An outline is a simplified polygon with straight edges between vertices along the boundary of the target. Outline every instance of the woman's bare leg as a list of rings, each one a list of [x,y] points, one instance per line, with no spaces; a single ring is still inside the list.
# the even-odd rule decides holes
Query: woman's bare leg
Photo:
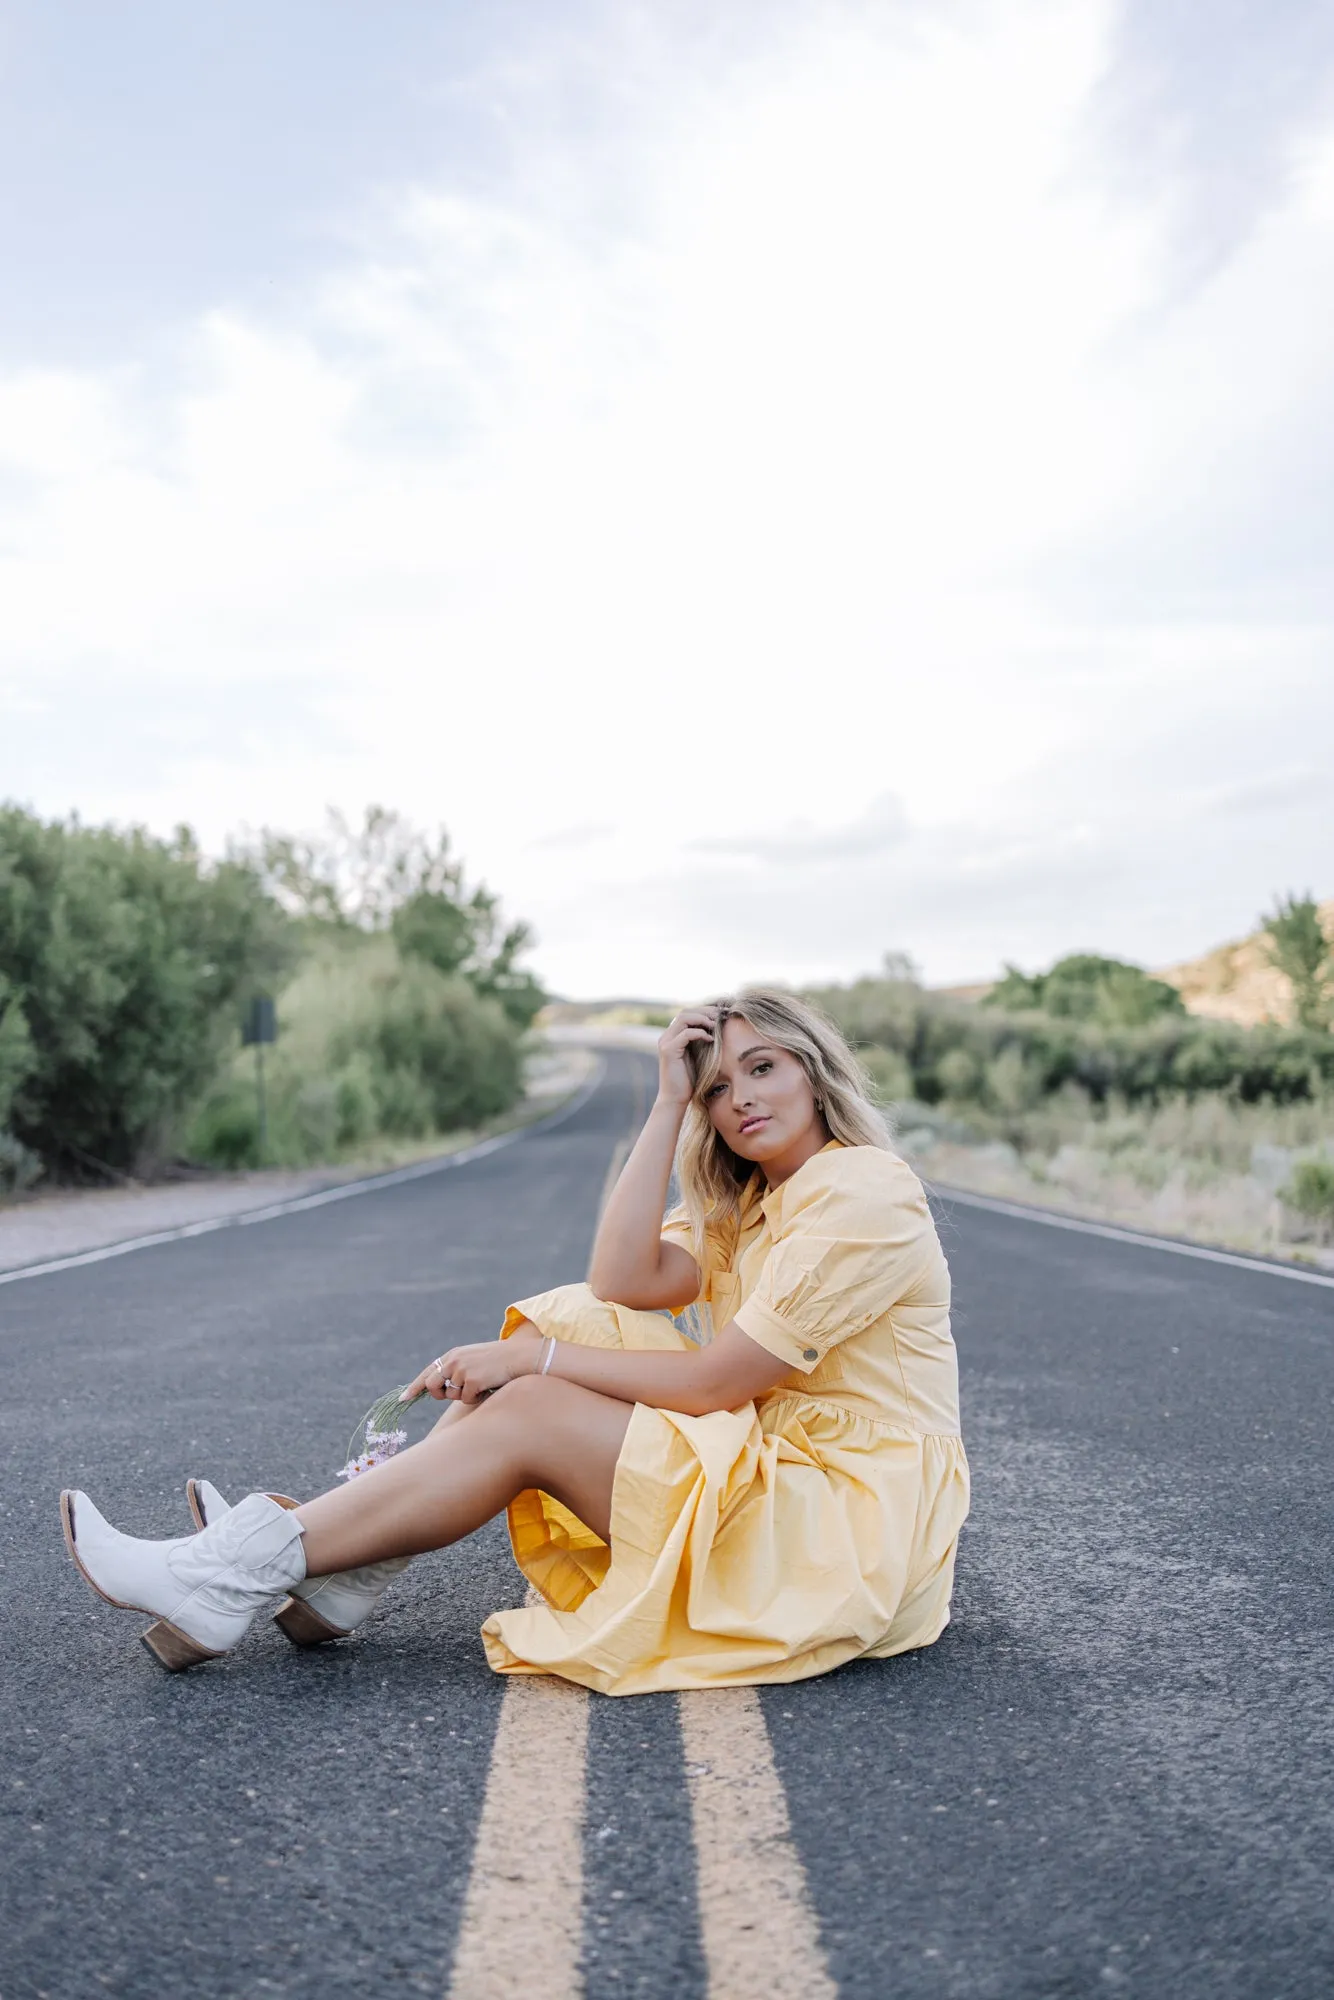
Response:
[[[519,1492],[535,1486],[551,1494],[603,1538],[609,1538],[613,1476],[633,1405],[564,1382],[534,1375],[519,1377],[472,1409],[467,1423],[443,1421],[418,1445],[299,1508],[308,1576],[325,1575],[397,1556],[417,1554],[459,1541],[502,1510]]]

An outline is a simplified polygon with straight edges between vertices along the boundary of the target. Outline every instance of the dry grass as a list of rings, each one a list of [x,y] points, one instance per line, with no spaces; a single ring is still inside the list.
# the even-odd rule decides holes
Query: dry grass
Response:
[[[1094,1107],[1081,1091],[1066,1091],[1028,1112],[993,1121],[907,1104],[895,1111],[901,1147],[927,1179],[1237,1249],[1334,1264],[1334,1254],[1324,1247],[1330,1233],[1329,1221],[1302,1215],[1282,1196],[1301,1160],[1334,1159],[1334,1098],[1283,1106],[1238,1104],[1220,1096],[1170,1102],[1156,1108]]]

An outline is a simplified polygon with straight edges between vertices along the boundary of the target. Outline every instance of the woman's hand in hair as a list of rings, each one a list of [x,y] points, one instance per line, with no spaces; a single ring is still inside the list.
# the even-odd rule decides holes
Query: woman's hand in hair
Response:
[[[686,1058],[686,1051],[692,1043],[711,1040],[716,1030],[718,1008],[707,1004],[683,1009],[674,1019],[659,1040],[659,1098],[680,1107],[686,1106],[693,1096],[694,1082]]]

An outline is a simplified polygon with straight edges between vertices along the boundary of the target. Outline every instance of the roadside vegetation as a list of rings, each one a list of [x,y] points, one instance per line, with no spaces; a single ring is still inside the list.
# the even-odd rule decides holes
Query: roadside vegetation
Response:
[[[953,999],[921,988],[904,960],[889,961],[883,976],[810,993],[849,1033],[891,1111],[903,1146],[929,1177],[983,1191],[1106,1215],[1147,1227],[1279,1254],[1317,1254],[1334,1241],[1334,972],[1319,924],[1311,936],[1310,899],[1289,899],[1270,920],[1271,928],[1294,914],[1306,986],[1292,980],[1299,1021],[1248,1028],[1187,1014],[1175,989],[1130,964],[1089,955],[1070,956],[1039,976],[1010,970],[981,1003]]]
[[[504,1114],[522,1092],[524,1040],[545,995],[520,962],[530,937],[525,925],[505,923],[494,894],[468,884],[443,835],[425,837],[397,816],[372,807],[357,828],[332,815],[324,835],[308,841],[266,830],[216,863],[203,856],[187,828],[168,841],[144,833],[48,821],[11,806],[0,811],[0,1192],[46,1178],[90,1182],[151,1174],[174,1160],[215,1166],[294,1165],[355,1155],[380,1141],[424,1140]],[[267,1142],[261,1147],[254,1051],[240,1048],[243,1008],[259,992],[277,995],[278,1043],[266,1052]]]

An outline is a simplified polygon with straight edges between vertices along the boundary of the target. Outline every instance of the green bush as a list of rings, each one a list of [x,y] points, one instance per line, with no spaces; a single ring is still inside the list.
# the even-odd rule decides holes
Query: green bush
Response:
[[[4,1127],[20,1085],[31,1073],[36,1064],[36,1057],[18,989],[0,973],[0,1130]]]
[[[538,980],[517,962],[532,941],[529,927],[521,922],[504,925],[498,897],[483,884],[469,890],[461,863],[451,858],[448,833],[424,834],[400,814],[372,804],[357,827],[331,809],[323,835],[304,839],[265,829],[244,853],[276,896],[314,935],[392,933],[403,958],[420,958],[443,974],[464,978],[481,997],[494,999],[521,1033],[530,1026],[547,997]]]
[[[21,1192],[41,1179],[44,1170],[40,1158],[6,1131],[0,1130],[0,1195]]]
[[[237,1083],[226,1085],[214,1092],[196,1118],[188,1136],[187,1149],[192,1157],[231,1170],[260,1164],[260,1133],[256,1092],[252,1083],[248,1089]]]
[[[981,1004],[1012,1012],[1035,1008],[1055,1018],[1102,1023],[1111,1027],[1135,1028],[1166,1015],[1184,1015],[1184,1004],[1178,991],[1166,982],[1155,978],[1133,964],[1093,954],[1072,954],[1060,960],[1045,974],[1025,975],[1011,965]]]
[[[17,1140],[64,1174],[132,1172],[171,1146],[179,1121],[215,1072],[245,995],[274,978],[289,958],[288,925],[252,868],[236,861],[208,864],[185,828],[166,841],[138,829],[85,828],[76,821],[48,823],[16,807],[0,808],[0,1115]]]
[[[813,989],[808,995],[836,1021],[863,1055],[874,1046],[900,1055],[912,1074],[912,1095],[925,1104],[974,1102],[997,1109],[1016,1109],[1070,1086],[1078,1086],[1097,1105],[1117,1096],[1131,1104],[1157,1104],[1175,1096],[1225,1093],[1243,1102],[1289,1103],[1313,1099],[1334,1084],[1334,1035],[1270,1026],[1250,1029],[1167,1010],[1136,1025],[1111,1025],[1104,1019],[1054,1015],[1032,1006],[1010,1012],[931,993],[908,981],[864,979],[846,987]]]
[[[946,1101],[966,1103],[976,1101],[979,1096],[984,1073],[983,1066],[974,1052],[962,1045],[947,1050],[936,1065],[935,1080],[941,1094]]]
[[[301,1165],[357,1151],[378,1135],[411,1140],[478,1124],[512,1106],[522,1086],[520,1034],[498,1001],[480,996],[466,978],[445,976],[418,957],[403,957],[390,933],[328,932],[314,947],[279,1002],[279,1040],[266,1056],[269,1163]],[[238,1050],[228,1076],[206,1097],[188,1137],[191,1156],[229,1167],[259,1163],[254,1052]]]
[[[1327,1158],[1313,1158],[1300,1161],[1295,1165],[1290,1180],[1281,1192],[1283,1200],[1297,1212],[1316,1224],[1323,1237],[1334,1231],[1334,1160]]]
[[[877,1099],[882,1105],[891,1106],[909,1100],[913,1093],[913,1081],[911,1069],[902,1056],[893,1050],[866,1045],[859,1052],[859,1057],[874,1086]]]

